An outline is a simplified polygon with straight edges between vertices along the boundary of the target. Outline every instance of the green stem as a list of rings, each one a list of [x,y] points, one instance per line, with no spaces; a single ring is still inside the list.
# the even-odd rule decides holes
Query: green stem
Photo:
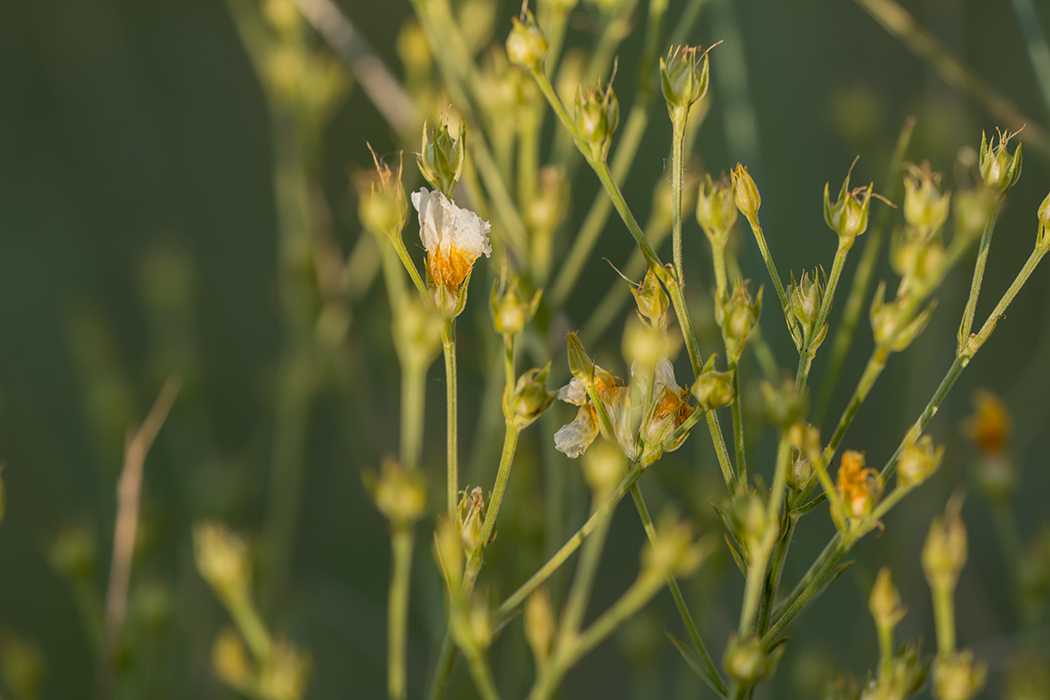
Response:
[[[493,488],[490,495],[486,510],[486,514],[478,541],[480,543],[468,567],[465,577],[466,590],[470,590],[482,565],[485,546],[490,540],[495,529],[497,518],[506,489],[516,450],[520,428],[512,424],[507,424],[502,454]]]
[[[257,611],[248,598],[239,596],[226,601],[226,607],[242,636],[257,663],[266,663],[270,660],[271,648],[271,641],[270,636]]]
[[[559,644],[563,644],[576,635],[582,623],[590,597],[601,556],[612,518],[605,518],[583,545],[573,581],[562,613],[558,635]]]
[[[455,518],[458,496],[458,433],[457,429],[458,385],[454,321],[447,321],[443,324],[441,333],[446,375],[446,404],[447,432],[446,445],[448,514],[450,518]]]
[[[989,220],[982,234],[979,245],[978,253],[968,298],[964,311],[957,338],[959,353],[963,350],[969,340],[982,284],[992,237],[997,217],[993,215]]]
[[[402,365],[401,418],[401,449],[402,461],[409,471],[420,467],[425,417],[426,368],[416,363],[407,363]]]
[[[788,551],[795,527],[799,516],[789,514],[788,523],[785,533],[777,542],[772,555],[767,581],[759,612],[759,622],[757,628],[760,633],[764,633],[768,627],[770,613],[778,591],[787,557]]]
[[[955,616],[953,594],[953,587],[939,585],[932,588],[933,611],[934,613],[938,650],[940,657],[946,657],[955,651],[956,641]]]
[[[400,528],[392,534],[392,574],[389,592],[388,615],[388,689],[390,700],[403,700],[406,696],[406,658],[407,626],[411,568],[414,537],[410,529]]]
[[[399,235],[390,239],[403,265],[408,273],[422,300],[430,309],[433,305],[433,301],[426,285],[420,275],[413,260],[412,260],[402,239]]]
[[[670,590],[679,614],[698,653],[701,661],[707,670],[708,677],[705,678],[720,695],[725,696],[727,689],[701,637],[676,579],[672,573],[667,578],[667,584]],[[654,524],[640,489],[636,482],[630,489],[638,512],[651,546],[656,546],[657,535]]]
[[[773,282],[789,333],[798,344],[798,334],[793,322],[793,315],[790,309],[790,304],[779,274],[769,251],[762,227],[756,215],[754,221],[748,219],[769,275]]]
[[[829,315],[835,291],[841,275],[850,245],[845,245],[841,237],[836,251],[832,268],[817,319],[813,327],[818,332],[825,324]],[[816,351],[808,343],[802,347],[796,379],[796,388],[800,391],[805,388],[811,366]]]
[[[891,682],[891,676],[893,672],[893,662],[895,654],[894,633],[894,629],[893,625],[885,625],[877,624],[877,632],[879,640],[880,656],[880,663],[879,678],[887,682]]]
[[[845,305],[842,318],[832,342],[830,358],[821,386],[820,394],[815,407],[813,425],[821,426],[834,393],[835,386],[852,342],[854,332],[862,312],[864,301],[867,296],[892,209],[884,206],[873,228],[867,235],[864,247],[854,275],[849,295]],[[909,117],[905,122],[896,144],[883,189],[891,199],[895,199],[900,188],[899,172],[915,126],[915,118]]]
[[[672,117],[671,182],[672,204],[672,228],[673,258],[677,280],[680,286],[684,287],[684,268],[682,244],[682,193],[684,173],[684,150],[685,128],[688,112],[687,108],[674,110]]]
[[[740,392],[739,371],[738,362],[734,360],[729,363],[728,368],[732,375],[732,382],[734,394],[732,405],[733,432],[736,455],[737,482],[740,487],[746,488],[747,482],[747,472],[743,429],[742,406]]]

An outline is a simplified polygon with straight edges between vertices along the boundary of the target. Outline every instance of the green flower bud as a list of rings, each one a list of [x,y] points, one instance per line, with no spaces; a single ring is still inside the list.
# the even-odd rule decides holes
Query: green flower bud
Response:
[[[242,539],[217,520],[209,520],[195,524],[193,532],[194,553],[196,565],[200,574],[213,589],[222,602],[227,605],[248,599],[251,576],[251,570],[246,547]]]
[[[1048,235],[1048,228],[1050,228],[1050,194],[1048,194],[1039,207],[1037,213],[1039,222],[1037,234],[1036,248],[1046,247],[1050,242],[1050,235]]]
[[[486,506],[482,490],[479,486],[473,489],[463,491],[456,513],[457,524],[464,553],[472,554],[479,545],[488,544],[480,542],[480,536],[485,517]],[[495,538],[494,530],[491,540]]]
[[[420,368],[428,368],[441,351],[441,318],[427,308],[417,295],[405,295],[400,306],[396,309],[393,320],[393,333],[395,345],[399,358],[405,365]]]
[[[742,545],[748,557],[754,557],[761,549],[768,528],[778,526],[771,520],[765,500],[756,493],[750,491],[734,495],[726,510],[734,535]]]
[[[709,60],[706,52],[701,54],[698,47],[685,46],[669,50],[667,61],[660,57],[660,69],[662,89],[672,121],[684,118],[690,106],[705,96],[709,86]]]
[[[520,430],[526,427],[536,420],[555,400],[557,393],[548,391],[546,387],[550,366],[549,362],[542,370],[535,368],[529,370],[519,377],[512,393],[507,401],[508,419],[513,420]]]
[[[814,332],[814,325],[818,317],[823,298],[825,283],[820,282],[819,273],[815,270],[812,279],[806,271],[796,284],[793,277],[788,289],[788,298],[791,312],[800,325],[809,333]]]
[[[711,355],[699,377],[692,388],[692,393],[699,403],[702,410],[711,410],[728,405],[734,400],[735,396],[732,372],[720,372],[714,369],[714,362],[715,356]]]
[[[512,29],[506,41],[506,49],[508,58],[511,63],[530,70],[540,71],[545,57],[549,49],[549,45],[543,33],[531,12],[525,9],[521,18],[512,18]]]
[[[737,361],[742,355],[744,344],[757,322],[761,311],[762,295],[761,286],[756,299],[752,299],[745,282],[736,280],[733,293],[727,301],[722,304],[716,304],[716,320],[722,329],[722,333],[727,354],[731,361]]]
[[[802,415],[806,410],[808,398],[804,391],[800,396],[793,379],[785,375],[783,383],[779,388],[775,387],[768,381],[763,381],[760,386],[765,402],[766,411],[771,424],[782,430],[788,430]]]
[[[870,308],[870,318],[876,345],[888,347],[892,352],[900,352],[907,348],[924,330],[936,306],[936,302],[931,302],[923,312],[911,319],[904,318],[904,299],[888,303],[884,302],[886,281],[882,281],[877,289]]]
[[[662,359],[667,357],[670,351],[669,337],[666,331],[660,327],[653,327],[636,317],[628,317],[624,332],[623,343],[623,354],[632,364],[642,368],[652,368]]]
[[[708,173],[699,189],[696,208],[696,219],[712,244],[725,243],[737,219],[737,208],[735,198],[735,189],[732,180],[724,175],[715,184]]]
[[[932,696],[938,700],[969,700],[978,694],[984,687],[987,675],[987,664],[983,661],[975,661],[973,651],[966,650],[959,652],[954,652],[946,656],[939,655],[934,661],[933,670]]]
[[[568,217],[570,202],[570,191],[568,182],[563,168],[548,165],[541,169],[539,175],[539,188],[526,210],[526,219],[530,230],[541,232],[553,232]]]
[[[575,122],[576,136],[585,156],[592,162],[601,162],[606,159],[613,134],[618,124],[619,114],[619,107],[617,99],[610,83],[603,92],[600,87],[584,92],[578,87],[575,99]]]
[[[732,182],[736,205],[740,212],[753,224],[757,224],[757,216],[761,203],[761,198],[757,187],[744,165],[738,163],[731,173]]]
[[[666,314],[669,307],[669,299],[654,270],[651,266],[647,271],[645,276],[640,284],[636,286],[632,284],[630,290],[635,299],[639,314],[648,319],[653,328],[664,328],[667,324]]]
[[[879,629],[892,631],[904,616],[906,611],[901,605],[900,594],[892,579],[892,573],[889,567],[883,567],[879,572],[869,598],[869,609]]]
[[[604,440],[597,443],[585,453],[583,461],[583,472],[585,480],[597,498],[605,498],[619,482],[624,475],[626,466],[624,454],[613,442]]]
[[[974,189],[957,192],[953,201],[954,220],[954,235],[958,240],[967,241],[973,240],[980,236],[990,220],[996,208],[989,189],[982,184]]]
[[[463,573],[464,559],[463,543],[460,529],[456,521],[442,514],[437,521],[434,537],[434,553],[442,572],[449,590],[453,595],[458,594]]]
[[[567,336],[567,341],[568,361],[571,373],[586,387],[589,387],[593,382],[595,367],[593,360],[588,356],[576,333],[570,332]]]
[[[555,617],[548,590],[546,586],[540,586],[526,600],[524,607],[524,628],[526,639],[533,653],[537,667],[542,667],[548,659],[555,631]]]
[[[217,634],[212,647],[211,658],[212,668],[217,678],[227,685],[234,688],[249,687],[254,683],[254,673],[252,666],[240,637],[233,628],[225,627]]]
[[[930,588],[954,590],[959,575],[967,560],[967,532],[960,515],[963,499],[957,495],[949,499],[944,516],[938,516],[932,521],[928,535],[922,551],[922,565]]]
[[[907,229],[895,236],[891,245],[890,258],[891,266],[902,278],[898,291],[898,296],[902,296],[912,290],[918,290],[921,295],[936,281],[944,263],[945,255],[944,243],[936,237],[928,239],[921,234],[917,234],[914,229]]]
[[[853,164],[843,183],[836,203],[831,204],[829,194],[829,186],[826,182],[824,194],[824,212],[827,225],[839,235],[841,248],[848,249],[853,243],[856,237],[864,233],[867,229],[870,209],[870,201],[873,191],[873,184],[850,190],[849,183]]]
[[[944,446],[934,449],[931,437],[927,435],[916,441],[909,441],[903,448],[896,468],[899,484],[904,488],[914,488],[922,483],[927,479],[939,468],[944,452]]]
[[[534,317],[539,305],[543,290],[537,290],[530,301],[526,302],[519,296],[517,281],[507,282],[506,278],[502,278],[494,283],[490,301],[494,325],[497,332],[507,336],[515,336],[520,334],[528,322]]]
[[[354,180],[358,193],[360,221],[366,230],[391,237],[399,237],[403,228],[407,217],[408,205],[402,182],[402,161],[399,153],[398,169],[394,171],[384,163],[381,164],[373,150],[372,154],[376,169],[375,173],[355,175]]]
[[[998,143],[994,147],[991,139],[987,140],[983,131],[979,159],[979,168],[982,178],[989,189],[1001,196],[1005,195],[1020,177],[1022,162],[1022,149],[1020,143],[1012,157],[1007,150],[1008,141],[1018,134],[998,131]]]
[[[454,138],[449,131],[449,122],[446,116],[440,128],[434,129],[424,122],[421,152],[417,156],[417,161],[420,171],[432,186],[451,199],[462,172],[465,160],[465,142],[466,138],[465,125],[460,121],[458,135]]]
[[[795,422],[787,432],[787,438],[792,447],[791,454],[791,466],[787,475],[787,482],[789,487],[797,491],[801,491],[809,484],[815,473],[813,463],[822,460],[822,454],[819,430],[813,426]]]
[[[724,662],[726,670],[731,678],[745,688],[750,687],[765,679],[772,673],[785,647],[781,644],[773,650],[768,652],[763,648],[760,637],[756,635],[742,641],[735,632],[730,638],[726,649]]]
[[[366,471],[363,475],[363,481],[378,509],[396,529],[409,528],[422,518],[425,512],[427,490],[423,474],[417,470],[408,471],[395,458],[389,457],[383,461],[379,475],[372,471]]]
[[[920,167],[908,163],[908,172],[904,177],[905,195],[903,208],[906,222],[912,227],[921,233],[924,238],[928,238],[942,227],[948,216],[951,197],[951,193],[940,193],[939,188],[941,173],[932,173],[928,162],[924,162]]]
[[[672,574],[681,577],[686,577],[695,572],[705,557],[705,548],[695,540],[692,525],[687,521],[679,521],[668,511],[661,515],[657,524],[657,537],[652,543],[645,546],[642,553],[642,565],[643,573],[663,579]]]

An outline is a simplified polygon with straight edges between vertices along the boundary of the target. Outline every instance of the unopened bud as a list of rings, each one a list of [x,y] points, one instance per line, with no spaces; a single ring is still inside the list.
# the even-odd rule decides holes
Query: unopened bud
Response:
[[[987,675],[987,664],[983,661],[975,661],[972,650],[951,653],[948,657],[938,656],[934,662],[932,672],[933,677],[932,696],[938,700],[969,700],[977,695],[984,687]]]
[[[485,518],[486,505],[481,487],[476,487],[470,491],[464,489],[457,510],[457,522],[464,552],[470,554],[474,552],[478,546],[488,544],[480,542],[481,531]]]
[[[440,128],[435,129],[424,122],[421,152],[417,156],[417,161],[420,171],[432,186],[451,199],[462,172],[465,160],[465,144],[466,138],[465,125],[460,121],[458,135],[454,138],[449,131],[449,120],[445,118]]]
[[[664,512],[657,523],[657,538],[643,549],[642,558],[642,570],[662,579],[673,574],[680,577],[688,577],[700,566],[705,554],[700,544],[695,541],[692,526],[688,521],[678,521],[672,514]]]
[[[928,582],[931,588],[938,589],[954,590],[959,575],[967,560],[967,532],[960,515],[963,499],[957,495],[949,499],[944,515],[935,517],[931,524],[927,538],[922,551],[922,564]]]
[[[709,80],[709,60],[706,52],[701,54],[698,47],[679,47],[669,51],[667,61],[660,57],[660,69],[662,89],[672,120],[683,118],[691,105],[705,96],[708,88]]]
[[[988,224],[995,210],[995,205],[992,199],[990,190],[981,184],[974,189],[957,192],[955,196],[953,205],[954,217],[954,236],[958,239],[965,241],[975,240],[983,231]]]
[[[663,328],[651,326],[635,317],[628,317],[623,338],[623,348],[624,356],[635,366],[642,368],[652,368],[662,359],[667,357],[670,351],[668,334]]]
[[[513,391],[507,402],[509,412],[508,417],[521,429],[531,424],[551,405],[557,396],[557,392],[549,392],[546,387],[550,366],[550,362],[542,369],[532,368],[518,378]]]
[[[548,165],[541,169],[539,175],[539,188],[526,209],[526,218],[530,229],[534,231],[552,232],[568,217],[570,200],[570,187],[563,168]]]
[[[869,609],[878,628],[893,630],[907,612],[901,605],[900,594],[892,579],[892,573],[889,567],[883,567],[879,572],[869,598]]]
[[[905,488],[913,488],[921,484],[933,474],[939,467],[943,457],[944,449],[943,445],[934,449],[931,436],[927,435],[916,441],[909,441],[903,448],[897,466],[897,474],[900,485]]]
[[[448,516],[443,515],[438,519],[434,535],[434,552],[444,576],[448,588],[454,594],[458,593],[462,579],[464,555],[463,546],[460,530],[456,522]]]
[[[805,489],[815,474],[813,463],[822,459],[819,430],[813,426],[796,423],[787,431],[787,438],[792,447],[791,452],[791,464],[787,476],[787,482],[790,488],[799,491]]]
[[[395,458],[389,457],[384,460],[379,475],[372,471],[366,471],[363,476],[364,483],[378,509],[390,522],[397,529],[409,528],[424,515],[426,503],[426,488],[423,473],[417,470],[408,471]]]
[[[782,430],[786,430],[800,418],[805,411],[809,399],[804,392],[800,395],[793,379],[785,375],[781,387],[776,387],[768,381],[763,381],[760,386],[765,402],[766,413],[772,425]]]
[[[737,207],[735,199],[735,189],[732,180],[724,175],[715,183],[708,174],[700,185],[697,198],[696,217],[699,224],[712,244],[724,243],[737,219]]]
[[[604,498],[612,491],[625,474],[625,458],[623,452],[612,442],[603,440],[594,445],[584,456],[583,463],[583,474],[587,483],[597,498]]]
[[[653,327],[664,328],[667,323],[666,313],[669,307],[669,299],[658,279],[654,270],[651,266],[639,286],[630,285],[631,292],[635,299],[640,314],[649,320]]]
[[[908,174],[904,177],[905,193],[903,209],[906,222],[928,239],[943,226],[948,216],[951,197],[950,193],[942,193],[938,190],[941,174],[931,172],[928,161],[919,166],[908,164]]]
[[[537,290],[530,300],[526,302],[520,297],[517,282],[508,282],[504,279],[494,283],[490,301],[494,325],[497,331],[505,336],[517,336],[523,331],[525,326],[534,316],[541,300],[542,290]]]
[[[1007,150],[1007,146],[1010,139],[1017,134],[998,131],[998,142],[994,147],[991,139],[987,140],[983,131],[979,159],[979,168],[982,178],[989,189],[1001,196],[1005,195],[1020,177],[1022,164],[1022,148],[1020,143],[1012,156]]]
[[[524,628],[526,638],[535,658],[537,666],[542,666],[549,657],[555,629],[554,611],[552,607],[548,590],[544,585],[534,591],[526,600],[524,608]]]
[[[742,544],[748,557],[753,557],[757,556],[762,545],[769,527],[777,527],[771,521],[766,503],[757,493],[749,491],[733,496],[727,510],[727,514],[737,540]]]
[[[272,644],[269,659],[260,669],[257,682],[259,697],[283,700],[298,700],[304,696],[310,678],[312,665],[309,657],[299,651],[287,640],[277,640]]]
[[[693,386],[692,393],[699,403],[702,410],[711,410],[728,405],[734,400],[735,395],[732,372],[720,372],[714,369],[714,356],[711,356],[705,365],[699,377]]]
[[[226,627],[219,631],[212,646],[211,661],[213,670],[217,678],[229,686],[235,688],[246,687],[254,681],[252,667],[241,639],[234,629]]]
[[[870,309],[870,318],[876,345],[887,347],[894,352],[900,352],[907,348],[922,332],[928,323],[935,305],[934,301],[921,313],[909,320],[904,317],[904,307],[903,300],[898,300],[888,303],[884,302],[885,292],[885,281],[881,281],[874,296]]]
[[[359,217],[364,228],[372,232],[392,237],[400,236],[407,217],[408,205],[402,182],[402,165],[399,153],[398,167],[395,171],[385,163],[381,163],[373,151],[373,157],[376,169],[374,173],[355,175],[354,180],[358,192],[359,208]]]
[[[789,287],[788,294],[791,311],[800,325],[811,330],[818,316],[823,298],[824,286],[820,280],[818,271],[814,269],[814,276],[810,277],[808,271],[804,273],[797,283],[793,279]]]
[[[756,635],[746,639],[741,639],[734,633],[730,637],[725,654],[725,668],[731,678],[745,688],[753,686],[770,675],[784,649],[784,645],[777,646],[773,651],[767,652],[763,647],[760,637]]]
[[[396,40],[396,49],[402,63],[409,74],[420,75],[427,73],[431,69],[432,58],[425,34],[421,26],[413,16],[403,23]]]
[[[744,344],[758,321],[761,309],[762,297],[762,288],[760,287],[757,297],[753,300],[744,281],[737,280],[734,285],[733,293],[727,301],[721,304],[716,304],[716,320],[722,328],[722,332],[728,358],[732,361],[737,361],[742,355]]]
[[[395,345],[399,358],[407,366],[419,368],[428,368],[441,350],[441,320],[439,316],[426,307],[418,295],[405,295],[393,318],[393,333]]]
[[[1039,207],[1037,213],[1039,222],[1038,226],[1037,235],[1036,247],[1041,248],[1050,244],[1050,233],[1047,232],[1050,227],[1050,194],[1048,194]]]
[[[211,586],[222,601],[227,604],[247,598],[251,577],[251,570],[245,545],[242,539],[217,520],[208,520],[197,524],[194,528],[193,535],[194,550],[196,565],[200,574]]]
[[[613,134],[618,124],[619,114],[619,104],[610,83],[603,92],[599,86],[584,93],[581,88],[577,88],[575,103],[575,126],[578,143],[586,158],[593,162],[602,162],[606,159]]]
[[[542,70],[543,61],[549,49],[549,45],[543,33],[531,12],[525,9],[521,18],[516,17],[512,18],[512,29],[506,41],[506,48],[508,59],[514,64],[530,70]]]
[[[824,212],[827,225],[839,235],[841,248],[848,249],[856,238],[867,230],[873,185],[850,190],[849,183],[853,166],[851,165],[835,203],[831,203],[829,195],[829,185],[826,184],[824,194]]]
[[[749,174],[746,166],[739,164],[731,171],[731,176],[736,205],[740,212],[752,223],[757,223],[757,216],[761,203],[761,198],[757,186]]]
[[[568,361],[571,373],[586,387],[592,384],[595,371],[595,366],[593,361],[587,354],[576,333],[570,332],[567,336],[567,347]]]

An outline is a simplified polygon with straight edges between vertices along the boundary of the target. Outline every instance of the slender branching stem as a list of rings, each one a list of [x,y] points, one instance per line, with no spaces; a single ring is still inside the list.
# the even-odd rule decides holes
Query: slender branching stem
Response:
[[[852,243],[840,238],[833,262],[832,268],[824,294],[818,315],[813,327],[819,331],[827,321],[836,289],[840,278],[849,249]],[[800,391],[805,388],[812,362],[815,356],[816,351],[808,341],[803,347],[800,356],[798,368],[796,375],[796,388]]]
[[[990,245],[996,222],[996,216],[992,215],[986,225],[981,237],[969,294],[965,307],[957,338],[958,342],[958,350],[961,352],[969,340],[982,284],[988,256],[990,251]]]
[[[747,484],[747,473],[743,427],[742,404],[740,393],[739,364],[735,359],[729,362],[728,369],[732,376],[732,381],[734,396],[731,406],[737,471],[736,478],[739,487],[744,488]]]
[[[392,556],[392,571],[388,602],[388,692],[391,700],[403,700],[406,696],[406,680],[407,674],[406,655],[408,610],[414,537],[410,528],[398,528],[391,534]]]
[[[770,277],[773,282],[787,327],[792,338],[797,340],[797,331],[793,322],[793,315],[790,309],[790,304],[780,276],[769,251],[761,224],[756,215],[753,220],[748,220]]]
[[[458,432],[457,427],[458,395],[458,384],[454,320],[448,320],[442,326],[441,334],[446,373],[446,417],[447,423],[446,444],[447,482],[447,505],[449,517],[455,518],[458,490]]]
[[[684,148],[685,132],[688,109],[678,109],[672,118],[671,181],[672,207],[672,230],[673,260],[676,274],[679,285],[684,287],[684,268],[682,244],[682,193],[684,174]]]
[[[936,585],[931,588],[938,650],[938,654],[942,657],[946,657],[955,651],[956,639],[954,600],[954,591],[952,586]]]

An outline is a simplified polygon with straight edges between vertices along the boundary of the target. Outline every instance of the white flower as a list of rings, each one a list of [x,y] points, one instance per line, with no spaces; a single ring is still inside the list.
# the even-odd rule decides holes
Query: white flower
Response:
[[[557,431],[554,437],[557,449],[573,459],[583,454],[602,429],[598,421],[596,408],[590,399],[582,382],[573,376],[570,382],[559,390],[558,398],[566,402],[580,407],[575,419]],[[595,365],[595,390],[609,419],[614,434],[605,437],[616,442],[627,457],[632,460],[636,457],[635,438],[630,419],[630,389],[622,385],[609,373]]]
[[[492,253],[488,238],[491,225],[471,211],[458,207],[440,192],[422,188],[411,195],[412,203],[419,213],[420,236],[427,253],[426,265],[429,277],[437,285],[456,291],[471,271],[475,262],[483,252],[487,257]]]

